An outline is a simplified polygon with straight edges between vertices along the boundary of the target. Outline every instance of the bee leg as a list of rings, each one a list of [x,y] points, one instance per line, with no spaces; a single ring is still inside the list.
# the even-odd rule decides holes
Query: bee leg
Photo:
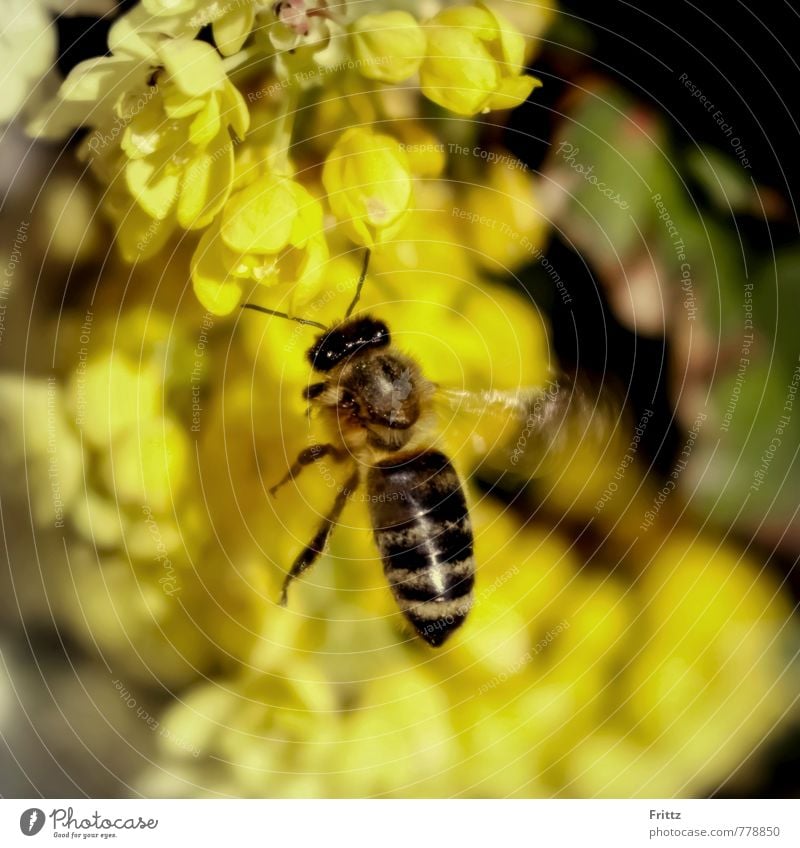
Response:
[[[308,385],[303,391],[303,397],[307,400],[312,400],[317,398],[322,394],[326,387],[326,382],[318,382]]]
[[[313,463],[329,455],[338,460],[342,458],[341,452],[334,445],[328,444],[317,444],[309,447],[300,452],[296,460],[292,465],[284,477],[276,484],[269,489],[269,494],[274,496],[278,489],[299,475],[304,467]]]
[[[316,382],[318,383],[309,384],[303,391],[303,398],[307,400],[311,401],[319,397],[324,391],[326,387],[326,382]],[[306,413],[308,418],[310,418],[313,410],[313,404],[309,404]]]
[[[357,468],[350,476],[347,481],[337,495],[330,511],[323,519],[315,535],[311,541],[296,559],[286,577],[282,588],[280,602],[281,606],[286,606],[288,598],[288,588],[292,581],[300,576],[315,563],[318,557],[322,554],[331,533],[338,521],[350,494],[356,489],[359,479],[359,473]]]

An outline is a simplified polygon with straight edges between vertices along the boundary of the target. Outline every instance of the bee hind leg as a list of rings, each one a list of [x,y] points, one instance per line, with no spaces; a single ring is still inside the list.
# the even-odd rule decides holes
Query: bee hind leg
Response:
[[[288,598],[288,588],[290,584],[312,566],[323,552],[332,531],[336,525],[351,493],[356,489],[359,479],[358,468],[350,476],[347,481],[337,494],[330,512],[324,517],[313,538],[295,560],[283,583],[280,600],[280,606],[286,606]]]
[[[278,490],[284,485],[297,477],[305,467],[318,461],[329,455],[337,461],[343,458],[342,452],[335,446],[331,444],[316,444],[305,449],[298,454],[297,458],[283,478],[269,489],[269,494],[274,496]]]

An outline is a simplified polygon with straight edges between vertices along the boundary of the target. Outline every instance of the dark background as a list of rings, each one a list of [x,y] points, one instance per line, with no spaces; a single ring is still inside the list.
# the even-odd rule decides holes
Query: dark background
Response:
[[[537,137],[545,136],[540,123],[546,115],[554,122],[561,99],[568,93],[571,80],[582,73],[598,73],[611,78],[668,120],[673,138],[678,144],[720,146],[719,128],[676,81],[683,71],[725,115],[735,116],[736,132],[748,152],[755,182],[774,188],[786,201],[791,214],[777,223],[746,217],[739,221],[745,238],[757,247],[778,249],[798,242],[798,221],[793,199],[800,175],[800,49],[800,13],[796,5],[780,0],[768,0],[707,4],[644,2],[565,0],[560,5],[562,16],[590,29],[590,56],[551,45],[536,64],[536,72],[548,81],[535,95],[544,108],[528,106],[513,118],[524,123],[537,120]],[[668,340],[635,339],[632,333],[619,325],[602,299],[602,288],[591,279],[584,261],[562,244],[547,250],[552,262],[572,279],[585,278],[580,290],[588,296],[572,305],[581,339],[589,350],[606,351],[610,370],[626,383],[631,379],[632,403],[637,415],[656,397],[654,425],[644,446],[662,472],[669,468],[682,438],[665,414],[670,406],[664,384],[655,383],[652,363],[661,361]],[[800,728],[776,743],[766,757],[767,767],[750,777],[748,793],[760,797],[800,797]],[[578,361],[572,319],[556,302],[552,315],[556,349],[564,365]],[[546,145],[528,152],[531,165],[539,165],[547,152]],[[797,572],[796,561],[773,563],[782,573]],[[795,601],[800,601],[800,584],[794,580]],[[723,786],[713,794],[728,796],[731,791]],[[796,303],[786,307],[800,313]]]
[[[550,147],[545,139],[550,139],[574,80],[590,73],[609,77],[669,122],[673,141],[679,146],[706,145],[720,149],[720,129],[678,80],[684,71],[725,116],[735,116],[736,131],[749,155],[752,179],[779,192],[791,213],[783,221],[767,223],[751,216],[738,222],[745,240],[757,248],[778,250],[797,241],[798,221],[792,198],[800,176],[800,111],[797,107],[800,73],[796,46],[800,30],[800,12],[784,0],[733,2],[704,9],[682,0],[674,3],[568,0],[560,4],[560,21],[535,64],[535,71],[546,83],[532,102],[514,112],[506,143],[533,168],[540,167]],[[582,283],[574,287],[585,295],[567,309],[555,298],[550,309],[555,349],[563,366],[569,369],[580,362],[575,337],[625,385],[631,385],[630,401],[637,421],[648,405],[656,411],[655,424],[645,435],[644,449],[658,472],[668,473],[682,438],[670,421],[667,376],[651,364],[670,361],[664,350],[670,341],[638,337],[617,322],[584,260],[558,241],[548,248],[548,256],[565,277]],[[564,48],[563,42],[572,28],[584,28],[588,37],[584,50]]]

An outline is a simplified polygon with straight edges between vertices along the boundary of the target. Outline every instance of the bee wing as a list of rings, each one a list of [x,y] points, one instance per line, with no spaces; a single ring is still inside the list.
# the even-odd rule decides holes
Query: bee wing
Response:
[[[544,386],[522,388],[514,390],[487,390],[475,392],[438,386],[434,398],[441,424],[449,442],[466,448],[482,463],[505,470],[514,470],[529,477],[542,473],[574,450],[578,443],[587,438],[600,442],[608,439],[614,425],[613,403],[605,390],[592,389],[567,376],[557,376],[550,379]]]

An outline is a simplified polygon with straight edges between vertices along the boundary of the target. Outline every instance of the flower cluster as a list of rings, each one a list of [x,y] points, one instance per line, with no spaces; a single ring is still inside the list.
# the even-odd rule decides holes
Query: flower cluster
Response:
[[[525,100],[539,81],[524,72],[526,39],[498,12],[486,6],[449,7],[422,22],[406,11],[377,11],[357,17],[343,4],[333,6],[322,0],[293,0],[268,6],[248,0],[232,3],[147,0],[113,23],[109,36],[110,55],[82,63],[69,74],[56,98],[30,125],[33,133],[51,138],[79,125],[92,128],[81,149],[106,188],[104,207],[115,223],[121,253],[130,263],[155,256],[178,232],[203,231],[190,267],[197,298],[214,314],[227,314],[260,287],[274,288],[294,312],[319,293],[327,258],[343,249],[343,238],[372,248],[396,237],[414,205],[414,183],[421,175],[403,148],[403,129],[379,129],[358,119],[360,108],[377,113],[392,108],[392,98],[409,88],[391,88],[416,77],[419,93],[460,116],[511,108]],[[323,168],[320,176],[295,125],[308,109],[319,113],[316,129],[323,141]],[[352,104],[351,115],[326,116],[322,103],[315,110],[308,91],[324,83]],[[215,46],[196,38],[201,26],[211,24]],[[292,161],[296,150],[302,170]]]

